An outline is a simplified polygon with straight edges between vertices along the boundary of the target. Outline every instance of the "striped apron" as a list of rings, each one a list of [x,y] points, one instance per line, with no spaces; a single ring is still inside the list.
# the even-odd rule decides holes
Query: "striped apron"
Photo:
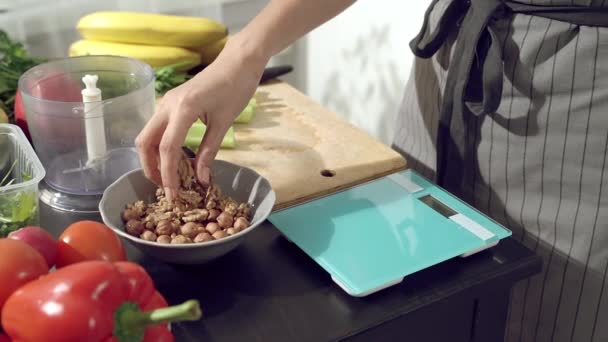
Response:
[[[504,341],[549,341],[608,342],[608,116],[608,5],[605,0],[524,0],[516,2],[493,0],[434,0],[427,12],[423,29],[410,45],[416,57],[402,103],[393,147],[407,157],[412,167],[512,230],[515,237],[544,258],[543,273],[515,285],[513,291]]]

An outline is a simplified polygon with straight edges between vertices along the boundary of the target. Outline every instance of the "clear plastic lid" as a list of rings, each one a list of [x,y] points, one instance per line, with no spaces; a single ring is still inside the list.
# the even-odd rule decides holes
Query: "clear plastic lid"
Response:
[[[29,70],[20,78],[19,86],[34,147],[47,172],[46,183],[54,190],[69,195],[100,196],[107,187],[123,174],[140,167],[138,155],[134,145],[135,138],[153,114],[155,103],[154,72],[149,65],[131,58],[116,56],[82,56],[56,60],[39,65]],[[101,90],[101,101],[83,101],[83,78],[87,75],[97,75],[96,87]],[[92,142],[100,143],[105,146],[91,146]]]

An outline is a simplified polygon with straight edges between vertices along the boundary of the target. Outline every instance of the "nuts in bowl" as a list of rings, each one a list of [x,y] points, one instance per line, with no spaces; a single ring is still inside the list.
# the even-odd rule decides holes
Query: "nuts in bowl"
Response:
[[[171,201],[166,197],[163,188],[156,189],[156,200],[152,203],[146,203],[141,200],[128,204],[121,216],[124,223],[124,229],[128,234],[152,242],[177,244],[192,243],[199,243],[221,239],[237,233],[248,228],[251,220],[251,206],[247,203],[240,203],[223,193],[217,184],[213,184],[208,187],[203,187],[196,179],[191,161],[185,155],[180,161],[178,169],[180,180],[180,187],[175,199]]]
[[[126,173],[109,186],[105,191],[99,205],[99,209],[103,222],[126,241],[144,254],[166,262],[181,264],[199,264],[209,261],[229,252],[241,243],[254,230],[262,224],[271,213],[276,201],[276,195],[267,179],[252,169],[222,160],[215,160],[211,166],[212,180],[212,187],[203,187],[195,180],[191,160],[184,158],[179,166],[180,186],[177,197],[170,203],[158,186],[145,177],[143,170],[139,169]]]

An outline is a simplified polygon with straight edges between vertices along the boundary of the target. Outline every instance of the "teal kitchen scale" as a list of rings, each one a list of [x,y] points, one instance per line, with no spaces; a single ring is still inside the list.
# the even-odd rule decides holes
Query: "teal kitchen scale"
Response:
[[[468,256],[494,246],[502,239],[511,235],[509,230],[412,170],[404,170],[331,195],[273,213],[269,219],[285,237],[296,245],[328,272],[336,284],[352,296],[362,297],[402,282],[404,277],[452,258]]]

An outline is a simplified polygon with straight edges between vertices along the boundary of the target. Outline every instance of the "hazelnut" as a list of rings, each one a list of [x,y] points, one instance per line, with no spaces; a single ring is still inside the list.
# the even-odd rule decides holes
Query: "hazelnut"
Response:
[[[138,213],[135,210],[131,209],[125,209],[122,214],[122,218],[124,222],[127,222],[131,220],[136,220],[140,219],[140,217]]]
[[[198,223],[200,224],[197,224],[196,230],[197,234],[201,233],[205,233],[206,232],[205,227],[205,226],[206,225]]]
[[[171,244],[178,244],[191,243],[192,241],[191,239],[183,235],[177,235],[171,240]]]
[[[225,212],[223,212],[218,216],[217,221],[220,227],[225,228],[227,228],[232,227],[233,223],[233,216]]]
[[[156,226],[156,225],[153,221],[149,221],[145,223],[145,228],[149,230],[154,230]]]
[[[246,229],[249,225],[249,223],[247,219],[243,217],[239,217],[235,220],[234,224],[234,228],[238,228],[240,230],[238,231]]]
[[[210,234],[206,232],[201,232],[203,233],[199,233],[194,239],[194,242],[197,243],[211,241],[213,240],[213,238]]]
[[[209,212],[208,220],[216,220],[219,215],[220,215],[220,211],[216,209],[210,209]]]
[[[194,222],[188,222],[181,226],[180,230],[181,235],[183,235],[187,237],[192,239],[193,238],[198,234],[198,224]]]
[[[171,233],[170,237],[173,239],[176,235],[177,237],[177,234],[175,233]]]
[[[171,237],[167,235],[160,235],[159,237],[158,235],[156,242],[166,244],[171,243]]]
[[[218,231],[220,230],[220,226],[217,224],[219,223],[211,222],[206,225],[205,229],[208,233],[213,234]]]
[[[226,233],[229,235],[233,235],[239,232],[240,230],[235,229],[237,228],[231,227],[226,229]]]
[[[147,230],[140,235],[140,238],[149,241],[156,241],[157,237],[157,236],[154,232]]]
[[[166,220],[161,220],[157,225],[155,230],[156,234],[161,235],[170,235],[173,231],[173,227],[170,221]]]
[[[138,236],[142,234],[145,230],[144,226],[141,221],[134,219],[130,219],[126,224],[126,229],[127,233],[134,236]]]
[[[228,235],[225,231],[221,230],[218,230],[212,235],[215,240],[216,238],[216,240],[224,238],[228,236]]]

